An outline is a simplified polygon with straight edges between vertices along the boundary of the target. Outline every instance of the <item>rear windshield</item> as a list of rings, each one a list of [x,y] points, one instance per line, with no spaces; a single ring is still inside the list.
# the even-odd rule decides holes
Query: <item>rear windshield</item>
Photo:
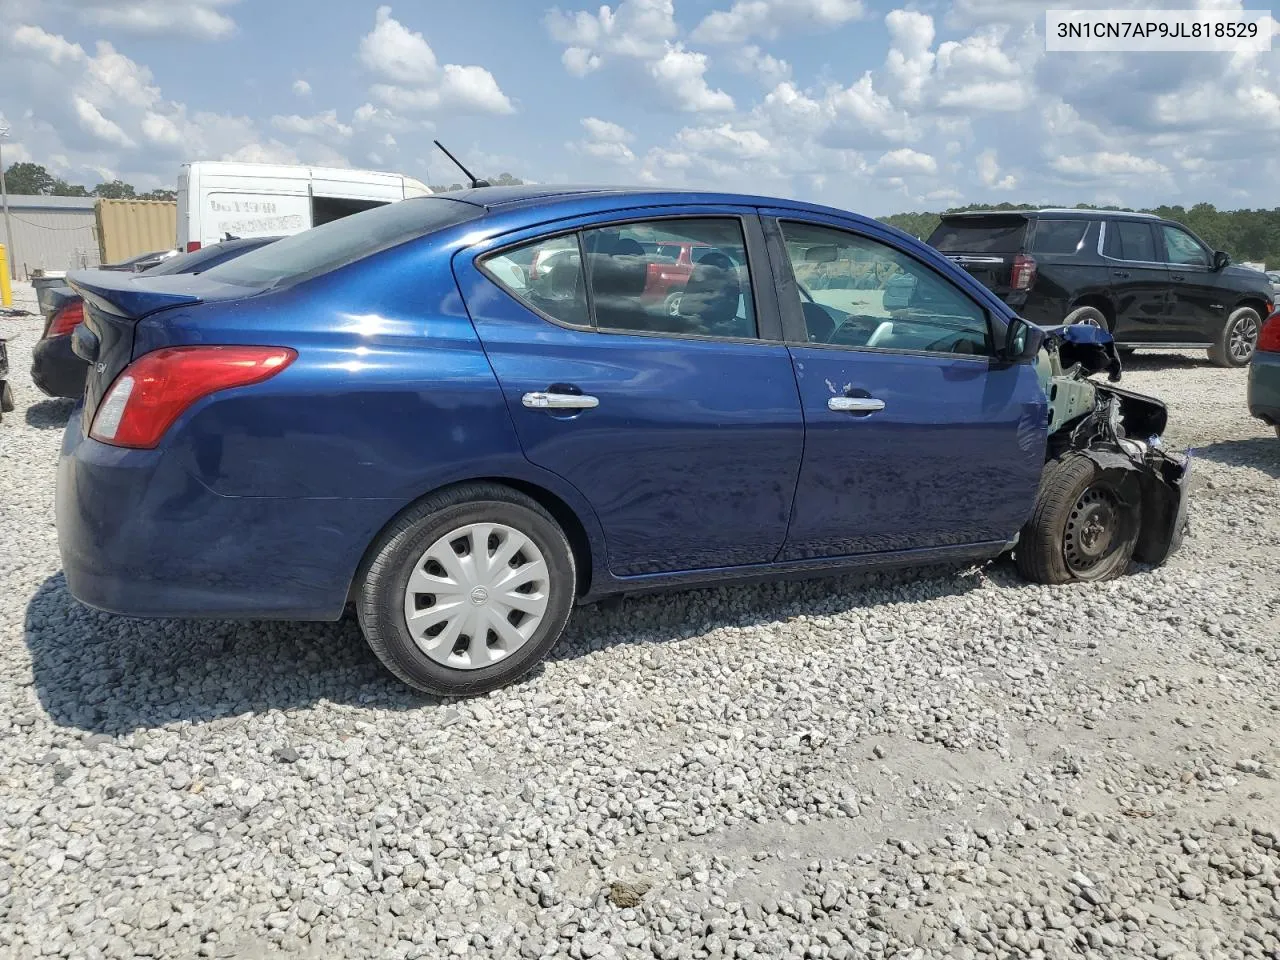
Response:
[[[204,276],[219,282],[258,288],[276,287],[322,274],[427,233],[479,217],[485,211],[476,205],[439,197],[425,197],[408,199],[342,218],[282,239],[208,270]]]
[[[1014,254],[1021,250],[1027,222],[1024,217],[968,217],[945,220],[937,227],[927,242],[942,252],[1008,254]]]
[[[1086,235],[1089,227],[1089,221],[1080,219],[1070,220],[1052,220],[1040,219],[1036,225],[1032,246],[1033,252],[1045,254],[1074,254],[1083,249]]]

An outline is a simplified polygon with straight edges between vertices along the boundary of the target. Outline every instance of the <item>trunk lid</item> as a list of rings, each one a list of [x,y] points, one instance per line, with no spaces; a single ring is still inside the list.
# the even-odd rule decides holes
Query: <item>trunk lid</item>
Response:
[[[89,363],[84,399],[83,426],[87,433],[100,401],[116,377],[132,360],[135,328],[142,319],[165,310],[196,305],[209,300],[235,299],[246,295],[243,288],[207,281],[200,275],[147,276],[113,271],[88,270],[72,272],[68,277],[69,288],[84,299],[85,318],[73,334],[72,344],[74,352]]]
[[[1022,214],[1000,214],[945,216],[927,242],[992,290],[1001,295],[1010,292],[1013,261],[1018,254],[1026,250],[1028,219]]]

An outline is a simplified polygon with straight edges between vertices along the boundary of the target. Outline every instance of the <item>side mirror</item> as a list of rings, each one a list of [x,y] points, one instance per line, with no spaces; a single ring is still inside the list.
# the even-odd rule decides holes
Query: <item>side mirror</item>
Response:
[[[1043,329],[1020,317],[1014,317],[1008,324],[1002,355],[1007,360],[1015,362],[1035,359],[1044,343],[1046,334]]]
[[[1213,266],[1215,271],[1220,271],[1230,264],[1230,258],[1228,254],[1222,251],[1216,251],[1213,256]]]

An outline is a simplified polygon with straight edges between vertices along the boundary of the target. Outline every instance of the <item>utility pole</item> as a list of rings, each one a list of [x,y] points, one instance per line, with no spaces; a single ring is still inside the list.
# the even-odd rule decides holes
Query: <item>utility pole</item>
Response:
[[[0,118],[0,205],[3,209],[3,215],[5,230],[5,245],[10,269],[11,279],[17,281],[17,259],[12,240],[12,230],[7,197],[7,187],[5,181],[2,147],[3,140],[9,135],[10,127]]]

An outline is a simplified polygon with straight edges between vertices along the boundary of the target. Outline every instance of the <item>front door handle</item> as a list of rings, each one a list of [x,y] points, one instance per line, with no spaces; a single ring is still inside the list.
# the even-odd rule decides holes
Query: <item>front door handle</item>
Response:
[[[879,411],[885,409],[885,402],[878,399],[866,397],[831,397],[827,404],[830,410],[836,412],[853,412],[866,413]]]
[[[1115,270],[1117,271],[1113,271],[1113,275],[1119,278],[1126,279],[1130,277],[1130,273],[1127,271]]]
[[[564,410],[573,410],[592,409],[598,407],[599,403],[597,398],[589,395],[548,392],[529,392],[522,395],[522,403],[524,407],[531,409]]]
[[[1185,281],[1186,278],[1185,275],[1177,274],[1172,274],[1171,279],[1175,281]]]

